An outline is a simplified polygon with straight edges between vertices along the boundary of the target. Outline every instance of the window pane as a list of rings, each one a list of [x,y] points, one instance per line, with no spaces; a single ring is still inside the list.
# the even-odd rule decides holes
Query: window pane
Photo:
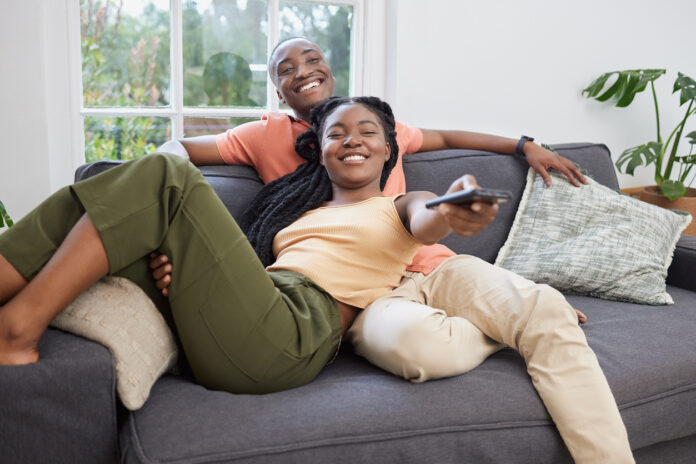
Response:
[[[169,106],[170,42],[169,0],[126,0],[122,2],[98,0],[80,0],[83,95],[84,106]]]
[[[353,7],[344,5],[318,4],[310,4],[298,2],[280,1],[280,39],[295,36],[304,36],[318,44],[323,50],[336,79],[336,84],[334,94],[340,96],[348,96],[350,85],[350,53],[351,29],[353,14]]]
[[[84,117],[85,135],[85,157],[87,162],[105,159],[120,160],[129,160],[141,157],[153,151],[159,145],[170,139],[171,135],[171,124],[169,118],[155,117]]]
[[[184,137],[191,137],[205,135],[216,135],[247,122],[253,121],[257,121],[259,117],[232,117],[228,118],[212,117],[184,117]]]
[[[267,17],[267,2],[263,0],[200,0],[183,2],[183,56],[184,78],[184,106],[194,106],[258,107],[266,105]]]

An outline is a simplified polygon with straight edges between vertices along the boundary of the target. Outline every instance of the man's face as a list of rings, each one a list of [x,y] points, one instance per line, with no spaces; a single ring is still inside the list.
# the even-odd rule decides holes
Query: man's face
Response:
[[[332,96],[335,84],[335,78],[319,47],[315,44],[303,39],[294,39],[281,44],[276,50],[269,67],[269,74],[276,87],[281,103],[287,103],[294,111],[297,116],[308,121],[310,111],[315,105]]]

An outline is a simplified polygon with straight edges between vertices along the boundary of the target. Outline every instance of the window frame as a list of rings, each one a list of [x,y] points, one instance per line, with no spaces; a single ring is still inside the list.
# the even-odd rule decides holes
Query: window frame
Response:
[[[275,89],[271,81],[267,78],[267,103],[265,107],[256,108],[210,107],[184,107],[183,102],[183,51],[182,0],[170,0],[170,64],[170,80],[171,90],[170,107],[85,107],[83,97],[80,22],[80,0],[71,0],[68,6],[68,25],[70,40],[72,44],[70,58],[75,107],[78,109],[73,138],[73,146],[78,148],[77,157],[81,160],[76,166],[85,162],[84,117],[129,116],[162,117],[171,119],[172,139],[184,138],[184,118],[189,117],[259,117],[270,111],[281,111]],[[366,0],[291,0],[295,3],[344,5],[353,7],[353,15],[351,29],[351,46],[349,91],[352,96],[364,93],[363,74]],[[280,34],[279,14],[281,0],[267,0],[269,25],[267,49],[268,54],[278,41]]]

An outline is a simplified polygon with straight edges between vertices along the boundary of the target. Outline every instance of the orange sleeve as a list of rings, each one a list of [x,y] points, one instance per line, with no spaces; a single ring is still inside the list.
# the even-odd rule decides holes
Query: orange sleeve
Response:
[[[263,120],[248,122],[227,131],[216,136],[216,143],[220,154],[223,160],[226,164],[239,165],[243,165],[255,167],[257,163],[255,158],[259,153],[263,153],[263,149],[262,145],[267,131],[267,119]]]
[[[398,143],[400,153],[404,155],[418,152],[422,146],[423,140],[423,136],[422,132],[419,128],[408,126],[397,121],[396,120],[395,128],[397,135],[397,145]]]

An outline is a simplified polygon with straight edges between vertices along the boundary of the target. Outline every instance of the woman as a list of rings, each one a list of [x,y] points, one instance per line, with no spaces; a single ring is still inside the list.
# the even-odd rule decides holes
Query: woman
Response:
[[[341,338],[359,309],[391,291],[398,283],[421,243],[433,243],[451,232],[446,214],[423,207],[431,192],[413,192],[397,197],[383,197],[380,191],[396,157],[393,116],[388,106],[375,98],[331,99],[312,110],[312,129],[298,138],[298,152],[309,161],[296,172],[265,186],[243,221],[259,256],[270,265],[266,273],[248,242],[198,171],[185,160],[153,154],[57,192],[0,238],[0,301],[8,301],[0,311],[0,364],[23,363],[37,360],[37,340],[51,319],[82,291],[106,273],[114,274],[156,250],[165,251],[179,265],[170,287],[170,302],[182,345],[198,381],[209,388],[256,393],[281,390],[309,382],[333,356]],[[464,292],[456,304],[487,336],[521,351],[532,380],[574,458],[580,462],[632,462],[625,429],[604,376],[577,323],[576,314],[559,293],[473,258],[472,268],[510,284],[474,297]],[[460,267],[433,271],[445,279],[452,279]],[[461,190],[462,179],[454,183],[449,191]],[[154,285],[148,278],[137,285]]]

